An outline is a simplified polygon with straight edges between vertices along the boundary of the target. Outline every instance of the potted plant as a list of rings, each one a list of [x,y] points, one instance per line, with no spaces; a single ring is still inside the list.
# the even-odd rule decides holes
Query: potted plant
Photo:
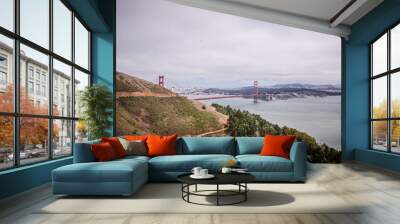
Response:
[[[104,85],[100,84],[96,84],[85,88],[80,94],[80,99],[79,106],[81,107],[82,111],[81,117],[83,121],[87,128],[88,134],[89,139],[97,139],[103,137],[109,136],[111,134],[107,131],[111,128],[112,123],[111,119],[112,115],[113,100],[111,91]]]

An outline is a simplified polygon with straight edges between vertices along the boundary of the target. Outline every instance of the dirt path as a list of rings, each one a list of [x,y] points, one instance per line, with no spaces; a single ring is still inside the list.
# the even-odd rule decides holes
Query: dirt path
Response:
[[[142,96],[146,96],[163,97],[171,97],[178,96],[175,94],[165,94],[161,93],[147,92],[122,92],[120,91],[116,93],[116,96],[117,98],[122,97],[137,96],[135,97]]]
[[[214,114],[217,118],[219,123],[223,125],[227,125],[228,121],[228,116],[217,111],[216,110],[215,108],[209,105],[207,105],[195,100],[191,100],[194,106],[199,110],[205,111]],[[205,106],[205,110],[204,108]]]
[[[224,128],[222,129],[221,129],[214,131],[203,133],[196,136],[198,137],[202,137],[210,135],[219,133],[223,132],[224,133],[227,129],[228,128]]]

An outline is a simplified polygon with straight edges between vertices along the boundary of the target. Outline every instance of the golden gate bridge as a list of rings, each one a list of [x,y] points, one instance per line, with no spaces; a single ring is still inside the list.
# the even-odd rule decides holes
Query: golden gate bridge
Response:
[[[253,92],[252,94],[242,95],[227,95],[209,96],[205,97],[193,98],[193,100],[201,101],[204,100],[220,99],[229,98],[253,98],[254,103],[258,103],[258,100],[262,98],[264,95],[267,100],[272,100],[272,94],[260,94],[258,90],[259,89],[258,82],[256,79],[253,83]],[[159,85],[165,88],[165,76],[163,75],[159,75],[158,79],[159,83]]]

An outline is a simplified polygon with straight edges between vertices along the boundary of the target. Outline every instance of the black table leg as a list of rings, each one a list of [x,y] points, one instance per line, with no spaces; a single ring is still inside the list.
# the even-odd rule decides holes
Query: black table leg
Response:
[[[217,184],[217,206],[219,206],[219,184]]]
[[[248,193],[247,185],[247,181],[245,184],[245,200],[243,201],[247,201],[247,191]]]
[[[189,198],[190,192],[190,184],[188,184],[187,187],[187,192],[188,190],[187,197],[187,201],[190,202]]]

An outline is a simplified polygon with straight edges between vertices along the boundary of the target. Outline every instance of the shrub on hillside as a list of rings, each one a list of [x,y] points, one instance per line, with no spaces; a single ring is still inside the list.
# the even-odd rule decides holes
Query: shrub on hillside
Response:
[[[304,132],[299,131],[296,129],[284,126],[282,127],[276,124],[273,124],[264,119],[259,115],[238,109],[234,109],[229,106],[223,106],[216,104],[211,104],[219,112],[229,116],[228,121],[227,133],[233,136],[263,136],[267,134],[278,135],[296,135],[297,139],[306,143],[307,145],[307,157],[309,162],[316,163],[339,163],[341,160],[341,151],[335,149],[324,144],[318,144],[316,139]]]

